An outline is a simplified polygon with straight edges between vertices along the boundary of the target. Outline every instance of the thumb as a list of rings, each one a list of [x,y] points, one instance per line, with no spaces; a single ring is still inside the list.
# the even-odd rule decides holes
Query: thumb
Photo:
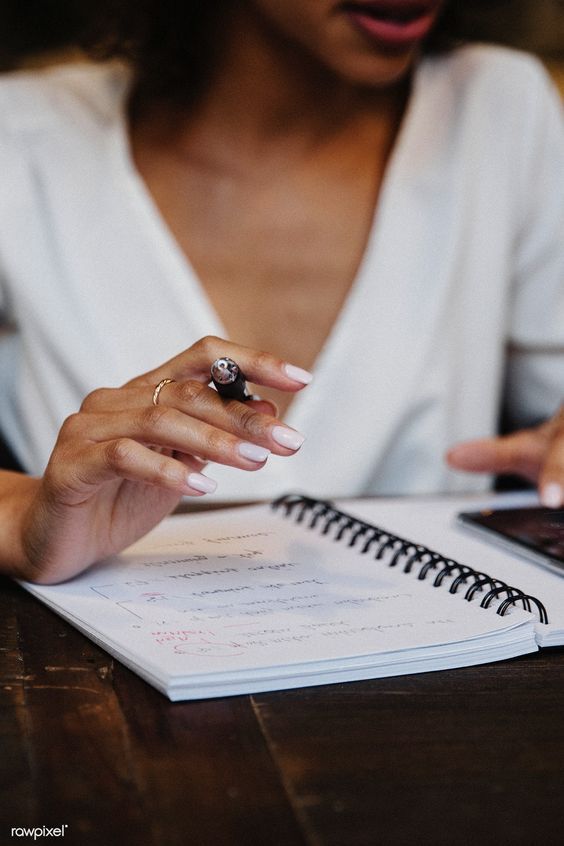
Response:
[[[448,451],[446,458],[448,465],[454,468],[470,472],[492,473],[501,474],[513,473],[523,476],[532,481],[537,479],[546,449],[546,443],[537,430],[527,429],[506,436],[473,440],[456,445]]]

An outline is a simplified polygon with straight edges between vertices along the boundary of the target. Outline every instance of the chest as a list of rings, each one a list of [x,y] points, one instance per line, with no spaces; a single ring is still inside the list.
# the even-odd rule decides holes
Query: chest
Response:
[[[309,196],[298,186],[277,185],[241,191],[227,204],[216,203],[207,221],[193,217],[179,226],[179,214],[174,217],[177,238],[196,271],[215,310],[230,337],[241,343],[270,351],[308,367],[312,366],[339,313],[356,276],[370,232],[373,210],[373,195],[359,186],[349,186],[345,193],[320,186],[315,196]]]
[[[193,268],[227,335],[238,343],[268,351],[307,369],[312,367],[339,314],[356,276],[371,233],[384,162],[372,149],[364,155],[348,157],[311,168],[286,168],[278,174],[274,168],[247,173],[223,173],[180,163],[172,158],[141,152],[137,156],[138,167],[168,227]]]

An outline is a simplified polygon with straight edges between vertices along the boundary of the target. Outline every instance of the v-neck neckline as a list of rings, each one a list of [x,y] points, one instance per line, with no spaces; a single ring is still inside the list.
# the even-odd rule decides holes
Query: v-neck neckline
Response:
[[[129,206],[146,235],[148,243],[152,243],[167,275],[175,287],[178,303],[185,303],[195,323],[202,326],[202,333],[229,339],[226,329],[189,257],[181,247],[165,219],[135,163],[130,142],[125,105],[128,91],[126,87],[119,120],[116,124],[113,147],[117,178],[122,177]],[[379,249],[378,237],[400,173],[408,159],[414,135],[415,114],[419,104],[426,59],[422,59],[414,69],[410,90],[394,143],[384,170],[363,254],[345,300],[317,356],[313,370],[318,375],[326,371],[331,372],[350,330],[354,327],[357,306],[365,286],[373,281],[374,253]],[[297,429],[307,428],[310,418],[316,416],[316,409],[323,398],[315,389],[315,378],[311,387],[293,396],[285,415],[285,423]]]

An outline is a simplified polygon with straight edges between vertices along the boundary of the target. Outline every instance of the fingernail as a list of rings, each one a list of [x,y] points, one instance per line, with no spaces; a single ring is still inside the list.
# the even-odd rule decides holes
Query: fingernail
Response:
[[[238,451],[241,456],[252,461],[259,463],[265,462],[270,454],[270,450],[254,444],[246,442],[243,442],[238,445]]]
[[[564,497],[561,485],[557,483],[551,482],[543,486],[540,496],[541,502],[544,506],[551,508],[559,508],[563,505]]]
[[[280,445],[293,450],[299,449],[305,440],[305,437],[295,430],[282,426],[274,426],[271,433],[274,440]]]
[[[313,375],[309,372],[303,369],[293,365],[289,364],[284,364],[284,370],[287,376],[291,379],[295,381],[299,382],[303,384],[308,384],[313,380]]]
[[[205,493],[213,493],[217,487],[217,482],[214,480],[200,473],[190,473],[187,477],[187,482],[188,486],[195,490]]]

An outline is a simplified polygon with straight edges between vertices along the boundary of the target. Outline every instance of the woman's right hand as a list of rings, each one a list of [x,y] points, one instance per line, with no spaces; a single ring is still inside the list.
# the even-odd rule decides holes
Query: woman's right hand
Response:
[[[292,456],[301,445],[304,437],[277,419],[274,404],[264,401],[241,402],[223,399],[208,385],[212,361],[225,355],[235,360],[251,383],[296,393],[309,381],[309,374],[272,356],[213,337],[206,337],[170,361],[116,389],[98,389],[85,398],[81,410],[64,421],[43,478],[27,488],[29,503],[21,515],[19,560],[9,566],[10,574],[41,583],[55,583],[74,576],[95,561],[120,551],[151,529],[176,506],[182,495],[200,496],[215,489],[215,483],[201,472],[207,460],[248,470],[260,470],[269,455]],[[162,388],[156,406],[152,401],[154,387],[165,378],[175,380]]]

